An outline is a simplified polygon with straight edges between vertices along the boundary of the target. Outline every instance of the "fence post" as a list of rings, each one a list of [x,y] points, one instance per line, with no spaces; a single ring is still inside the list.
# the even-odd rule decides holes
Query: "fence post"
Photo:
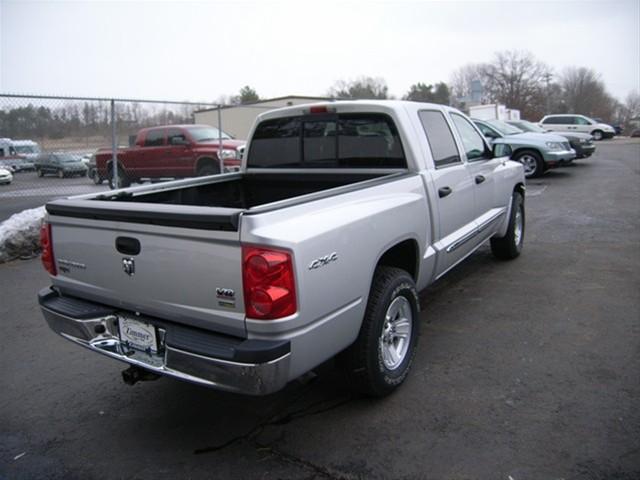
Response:
[[[117,188],[119,182],[118,178],[117,157],[117,136],[116,132],[115,109],[115,100],[111,98],[110,104],[111,108],[110,109],[112,132],[112,168],[113,170],[112,174],[113,182],[112,181],[113,188]]]
[[[223,146],[222,139],[222,124],[221,107],[222,106],[218,105],[217,110],[218,121],[219,139],[218,137],[219,143],[219,148],[218,153],[220,173],[224,173],[224,161],[222,157]]]

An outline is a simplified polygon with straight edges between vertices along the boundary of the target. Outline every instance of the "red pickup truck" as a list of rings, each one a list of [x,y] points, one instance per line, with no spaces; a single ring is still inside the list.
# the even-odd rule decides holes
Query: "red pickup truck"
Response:
[[[118,181],[116,186],[113,181],[112,156],[111,149],[101,149],[96,152],[95,157],[97,175],[101,178],[109,179],[111,188],[124,188],[141,179],[176,178],[210,175],[220,173],[220,156],[223,160],[225,172],[239,169],[241,161],[241,151],[246,142],[232,139],[229,135],[222,133],[222,149],[220,153],[219,130],[207,125],[170,125],[146,128],[140,130],[132,147],[117,149]]]

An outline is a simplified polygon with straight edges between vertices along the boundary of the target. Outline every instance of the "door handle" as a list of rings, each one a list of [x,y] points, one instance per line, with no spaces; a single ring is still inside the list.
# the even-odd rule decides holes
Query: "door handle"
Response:
[[[438,189],[438,194],[440,198],[446,197],[447,196],[452,193],[452,189],[450,187],[446,186]]]
[[[482,175],[477,175],[475,178],[475,182],[476,184],[480,184],[484,182],[485,181],[485,177]]]

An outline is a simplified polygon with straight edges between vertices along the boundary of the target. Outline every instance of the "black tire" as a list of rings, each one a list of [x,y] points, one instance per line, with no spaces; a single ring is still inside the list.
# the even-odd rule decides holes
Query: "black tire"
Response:
[[[108,180],[110,189],[115,189],[126,188],[131,185],[131,181],[122,168],[118,167],[118,183],[116,186],[114,181],[112,168],[108,170]]]
[[[492,253],[497,258],[503,260],[509,260],[514,259],[520,255],[523,246],[525,230],[525,219],[524,198],[520,192],[514,192],[512,196],[510,216],[506,235],[503,237],[495,237],[490,239]]]
[[[205,176],[219,174],[220,170],[219,166],[211,163],[208,163],[199,168],[197,172],[197,176]]]
[[[380,397],[390,394],[404,381],[408,374],[415,355],[419,333],[419,303],[414,281],[406,271],[393,267],[379,266],[375,272],[364,318],[356,341],[340,355],[339,359],[351,388],[366,395]],[[394,302],[401,305],[405,315],[412,314],[408,327],[399,310],[397,319],[398,325],[404,321],[403,328],[408,330],[408,339],[390,338],[397,333],[394,326],[391,331],[387,327],[395,322],[388,322],[385,317]],[[384,355],[383,348],[396,348],[395,340],[398,340],[398,347],[405,352],[397,358],[398,364],[392,368],[387,367],[386,361],[394,359]],[[406,342],[400,346],[402,341]]]
[[[97,170],[93,170],[91,173],[91,178],[94,184],[99,185],[103,183],[104,179],[101,178]]]
[[[516,161],[522,163],[525,169],[525,178],[535,178],[541,176],[545,170],[545,165],[543,160],[539,153],[533,150],[524,150],[517,153],[513,158]]]
[[[599,141],[603,139],[604,137],[604,133],[600,130],[595,130],[590,134],[593,136],[594,140]]]
[[[44,172],[40,169],[37,169],[37,175],[38,177],[42,177],[44,176]]]

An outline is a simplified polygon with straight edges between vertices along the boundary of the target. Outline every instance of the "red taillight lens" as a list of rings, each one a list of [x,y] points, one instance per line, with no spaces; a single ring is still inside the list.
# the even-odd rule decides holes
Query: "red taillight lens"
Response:
[[[43,265],[46,271],[55,276],[57,272],[53,250],[51,230],[51,225],[47,223],[43,223],[41,227],[40,234],[41,246],[42,252],[41,257]]]
[[[247,246],[243,246],[242,250],[243,266],[243,284],[245,308],[247,317],[261,319],[278,319],[292,314],[297,311],[297,307],[292,256],[287,251]]]

